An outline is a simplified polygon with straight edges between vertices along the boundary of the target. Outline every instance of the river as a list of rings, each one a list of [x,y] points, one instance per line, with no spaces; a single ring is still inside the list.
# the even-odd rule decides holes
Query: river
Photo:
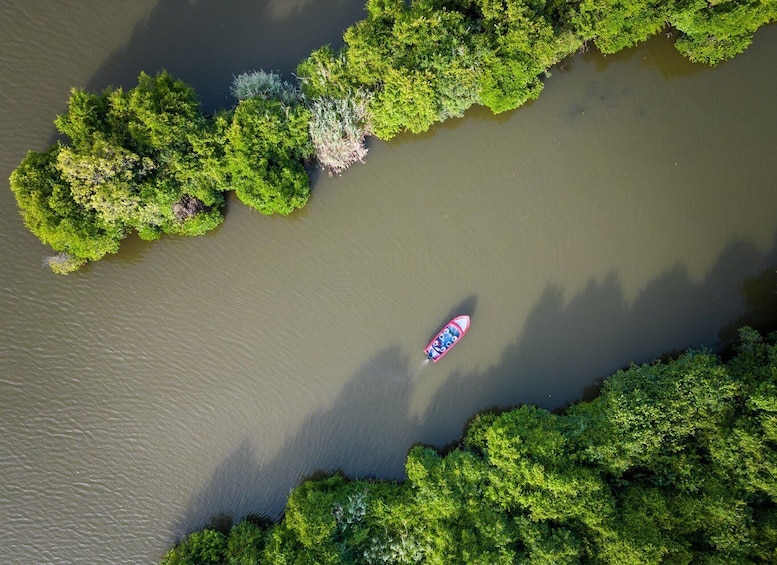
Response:
[[[183,534],[203,526],[216,514],[280,514],[290,488],[314,471],[340,469],[351,475],[402,479],[405,453],[416,441],[442,446],[458,438],[469,416],[488,407],[532,403],[551,409],[578,398],[592,382],[631,362],[648,361],[671,349],[716,344],[718,330],[743,312],[740,281],[777,262],[777,192],[774,188],[774,157],[777,146],[777,27],[762,29],[748,52],[714,69],[684,62],[664,35],[615,56],[581,54],[554,69],[539,100],[498,118],[477,108],[420,136],[402,135],[390,143],[372,141],[367,161],[338,178],[315,174],[310,205],[288,218],[265,218],[230,198],[223,226],[204,237],[125,241],[119,253],[66,277],[54,275],[42,264],[48,251],[23,226],[6,179],[28,149],[43,150],[56,139],[52,119],[63,111],[70,87],[132,86],[139,72],[165,69],[195,87],[208,111],[231,104],[228,89],[232,76],[258,67],[290,75],[298,61],[318,45],[339,45],[343,29],[364,16],[362,0],[169,1],[71,2],[28,0],[0,5],[0,127],[0,319],[0,512],[5,524],[0,550],[5,563],[153,563]],[[455,312],[472,315],[472,331],[442,363],[423,366],[422,346]]]

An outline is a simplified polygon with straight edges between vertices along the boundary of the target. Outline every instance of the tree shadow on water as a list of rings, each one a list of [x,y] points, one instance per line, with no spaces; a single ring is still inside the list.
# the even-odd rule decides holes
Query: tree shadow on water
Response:
[[[584,62],[594,64],[598,72],[604,72],[613,64],[626,63],[638,59],[640,67],[656,69],[665,80],[691,76],[712,70],[711,66],[699,63],[693,63],[679,53],[673,44],[680,33],[666,27],[662,31],[630,47],[625,48],[612,54],[604,54],[593,44],[586,51],[577,55]],[[571,63],[564,65],[564,70],[568,70],[572,67]]]
[[[406,451],[417,442],[440,447],[460,439],[466,424],[478,411],[531,404],[554,410],[580,398],[592,383],[633,362],[649,362],[667,351],[694,346],[715,346],[717,329],[739,316],[743,306],[730,298],[738,295],[742,278],[759,272],[767,265],[777,264],[777,246],[762,254],[752,242],[735,241],[726,247],[703,280],[696,282],[679,263],[647,284],[632,301],[627,299],[615,272],[598,281],[593,280],[572,299],[565,299],[563,287],[548,285],[511,345],[507,347],[494,365],[472,372],[453,370],[436,389],[426,408],[419,412],[412,409],[413,397],[419,387],[433,382],[435,373],[419,374],[413,371],[413,363],[398,346],[387,347],[353,375],[329,408],[312,413],[285,441],[272,460],[262,461],[256,451],[265,430],[249,431],[234,452],[215,470],[207,487],[192,497],[174,531],[179,535],[206,526],[213,517],[228,514],[236,519],[255,513],[277,519],[283,511],[290,489],[317,472],[343,471],[347,476],[403,480]],[[448,314],[473,313],[476,297],[468,297]]]
[[[133,87],[141,70],[151,74],[163,69],[194,87],[207,112],[234,104],[228,90],[233,76],[248,71],[260,69],[279,71],[290,79],[298,63],[319,47],[329,44],[336,48],[342,45],[342,31],[365,16],[363,0],[337,0],[326,2],[263,0],[248,2],[237,0],[207,1],[167,0],[158,3],[150,15],[138,23],[126,45],[109,56],[87,85],[87,90],[100,92],[108,85]]]
[[[274,519],[278,518],[286,503],[290,490],[303,480],[319,471],[327,472],[342,471],[348,475],[361,477],[378,475],[382,478],[399,479],[403,477],[405,456],[409,447],[422,432],[422,422],[410,413],[409,408],[415,382],[411,362],[398,346],[391,346],[379,353],[354,374],[329,408],[313,413],[285,440],[276,457],[264,462],[258,454],[262,436],[267,430],[249,431],[238,446],[216,469],[206,487],[192,497],[173,531],[178,537],[209,524],[214,516],[229,515],[236,520],[250,514],[264,515]]]
[[[612,272],[601,281],[591,280],[579,294],[566,301],[562,287],[549,284],[529,315],[514,342],[503,353],[498,363],[476,374],[455,373],[438,392],[424,419],[424,427],[437,428],[450,418],[460,422],[485,408],[505,408],[522,404],[534,404],[550,410],[557,409],[591,394],[602,379],[628,364],[649,362],[668,353],[676,353],[690,347],[719,347],[718,330],[737,318],[742,312],[743,304],[731,299],[741,294],[743,275],[760,272],[765,266],[777,263],[777,243],[766,253],[760,253],[753,243],[737,240],[728,245],[702,281],[694,282],[684,267],[678,264],[646,285],[632,301],[627,300],[616,274]],[[777,279],[768,271],[763,282],[753,283],[761,286]],[[777,300],[762,301],[758,303],[777,306]],[[761,289],[759,296],[769,295],[768,289]],[[761,320],[767,315],[761,307]],[[777,319],[776,312],[771,312],[772,319]]]

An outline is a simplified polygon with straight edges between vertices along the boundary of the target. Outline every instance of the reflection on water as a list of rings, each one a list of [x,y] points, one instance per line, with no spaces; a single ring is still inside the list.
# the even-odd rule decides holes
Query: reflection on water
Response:
[[[0,191],[0,316],[0,509],[10,526],[0,541],[0,553],[23,563],[153,563],[176,538],[221,514],[238,518],[248,513],[278,515],[292,486],[318,469],[401,479],[406,450],[417,441],[442,446],[459,437],[468,418],[483,408],[529,402],[552,408],[579,397],[595,379],[631,361],[643,362],[674,348],[715,343],[717,329],[744,312],[739,283],[777,261],[777,222],[771,158],[777,142],[775,28],[760,31],[749,53],[714,70],[682,62],[663,36],[617,56],[583,55],[554,70],[539,100],[516,112],[493,116],[480,107],[421,136],[403,135],[393,143],[372,142],[368,162],[339,177],[316,175],[309,207],[289,218],[266,218],[230,199],[225,224],[207,237],[125,241],[119,254],[66,278],[51,275],[39,263],[45,249],[24,229],[9,190]],[[338,41],[343,28],[364,15],[362,2],[160,2],[134,0],[107,8],[61,6],[40,0],[0,7],[2,77],[2,177],[6,178],[28,148],[44,149],[53,137],[52,117],[62,109],[70,85],[132,84],[139,71],[164,68],[195,86],[208,109],[229,104],[227,90],[233,74],[260,67],[288,73],[313,47]],[[422,349],[442,324],[461,312],[473,316],[472,332],[441,363],[425,365]]]
[[[286,20],[290,17],[305,17],[307,11],[314,7],[317,1],[313,0],[269,0],[267,7],[267,13],[273,21],[282,21]],[[349,5],[348,0],[331,0],[326,4],[331,7]]]

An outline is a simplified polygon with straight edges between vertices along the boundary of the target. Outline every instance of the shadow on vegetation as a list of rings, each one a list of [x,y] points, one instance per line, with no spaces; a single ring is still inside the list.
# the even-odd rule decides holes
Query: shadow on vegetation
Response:
[[[312,414],[289,436],[273,460],[261,461],[254,445],[261,445],[262,429],[249,432],[236,450],[215,471],[207,487],[193,496],[175,529],[179,536],[207,525],[214,516],[223,521],[222,512],[236,519],[257,512],[277,520],[292,488],[305,478],[339,470],[351,477],[374,477],[392,480],[403,480],[405,457],[410,446],[421,443],[441,448],[458,440],[474,414],[488,409],[499,410],[522,404],[535,404],[548,409],[560,409],[575,400],[595,394],[602,378],[631,363],[649,362],[666,352],[692,346],[715,346],[715,331],[741,314],[742,308],[727,305],[740,289],[763,309],[768,309],[772,321],[777,320],[777,276],[774,269],[743,284],[736,273],[758,273],[767,265],[777,264],[777,241],[768,253],[762,253],[750,242],[734,241],[725,249],[702,282],[693,282],[684,267],[679,264],[645,286],[631,304],[625,297],[615,272],[598,281],[592,281],[577,295],[566,301],[563,288],[549,284],[515,339],[494,365],[471,372],[455,370],[440,384],[440,370],[455,368],[457,355],[465,355],[464,347],[434,369],[420,358],[409,359],[396,345],[387,347],[353,375],[329,408]],[[413,401],[421,387],[435,387],[431,401],[420,412],[413,409]],[[470,296],[448,313],[474,312],[477,297]]]

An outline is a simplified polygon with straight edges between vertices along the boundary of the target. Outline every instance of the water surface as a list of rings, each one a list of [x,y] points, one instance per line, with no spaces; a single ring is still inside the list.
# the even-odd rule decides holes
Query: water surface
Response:
[[[65,278],[50,274],[43,265],[46,250],[22,225],[6,182],[0,193],[0,510],[6,525],[0,552],[11,563],[151,563],[180,535],[204,525],[216,513],[278,515],[293,484],[318,469],[342,469],[351,475],[402,478],[406,450],[416,441],[441,446],[458,438],[467,419],[479,409],[529,402],[552,408],[579,397],[589,383],[628,363],[647,361],[670,349],[715,343],[718,329],[743,312],[739,282],[776,261],[773,157],[777,144],[777,67],[777,28],[762,29],[746,54],[713,70],[684,62],[663,36],[617,56],[581,55],[554,69],[538,102],[497,118],[478,108],[421,136],[404,135],[390,143],[372,142],[367,164],[334,178],[316,174],[310,205],[290,218],[265,218],[231,199],[224,225],[206,237],[125,242],[120,253]],[[196,87],[207,109],[231,104],[227,90],[232,76],[255,67],[290,72],[314,46],[339,42],[343,28],[363,16],[362,2],[88,2],[75,6],[42,0],[6,4],[1,8],[0,177],[6,180],[27,149],[44,150],[56,136],[51,121],[64,107],[70,86],[132,85],[138,72],[165,69]],[[472,331],[442,363],[424,367],[421,348],[455,312],[472,315]]]

